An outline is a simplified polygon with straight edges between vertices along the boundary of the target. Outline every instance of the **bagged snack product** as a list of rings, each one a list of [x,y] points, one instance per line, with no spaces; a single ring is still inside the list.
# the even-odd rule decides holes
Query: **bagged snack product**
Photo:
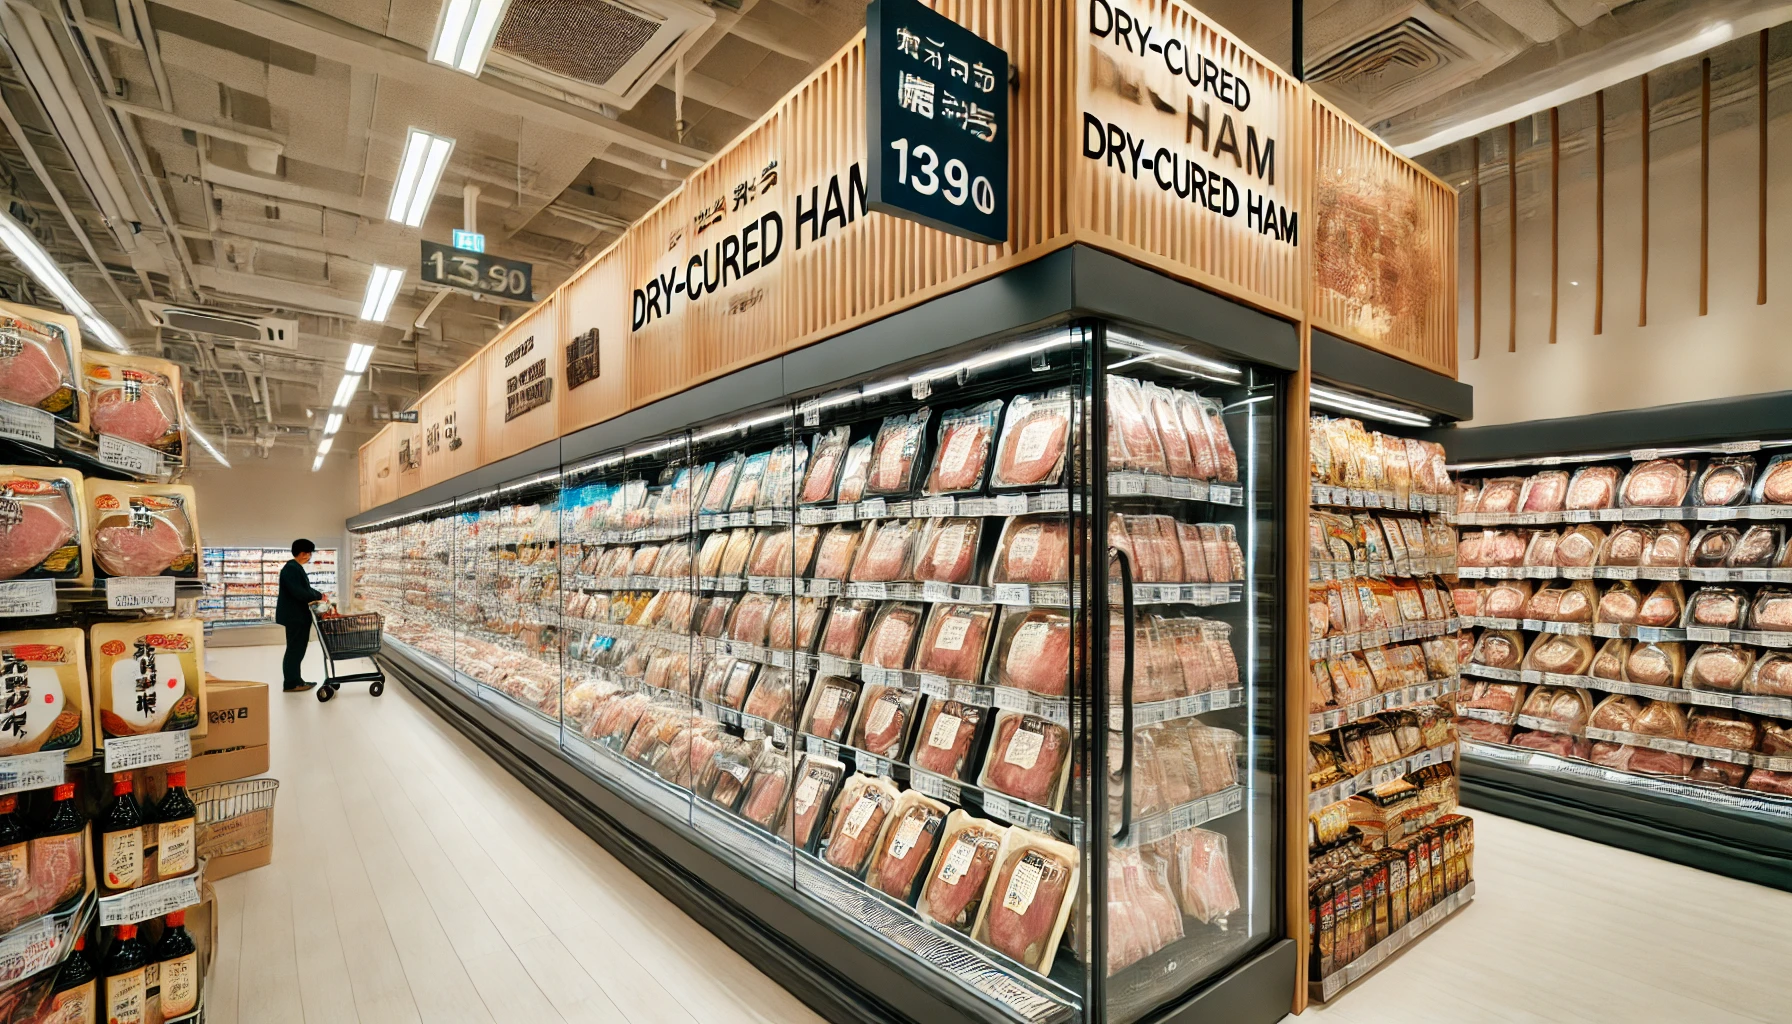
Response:
[[[1147,411],[1139,383],[1129,378],[1110,375],[1107,379],[1107,396],[1109,405],[1108,440],[1110,468],[1140,470],[1162,473],[1166,471],[1163,446],[1156,427]]]
[[[928,523],[919,545],[912,574],[917,581],[934,581],[955,584],[970,584],[979,578],[978,558],[984,521],[983,517],[933,519]]]
[[[889,669],[905,669],[916,637],[920,632],[924,610],[922,604],[910,602],[889,602],[880,607],[859,653],[859,660],[866,666]]]
[[[1792,455],[1780,454],[1771,458],[1756,481],[1754,489],[1754,501],[1758,504],[1792,504]]]
[[[1009,609],[998,632],[987,675],[989,685],[1010,687],[1050,696],[1062,696],[1067,693],[1070,661],[1071,622],[1066,612],[1047,608]]]
[[[130,736],[156,732],[191,730],[196,737],[206,734],[206,693],[202,681],[204,660],[203,623],[191,618],[124,622],[95,622],[89,630],[95,711],[102,737]]]
[[[850,440],[850,427],[840,425],[817,433],[813,439],[807,469],[803,476],[799,497],[800,505],[827,504],[835,499]]]
[[[1545,513],[1562,511],[1565,505],[1569,483],[1569,475],[1566,470],[1546,469],[1535,473],[1525,481],[1519,504],[1519,511],[1527,513]]]
[[[90,420],[93,433],[108,435],[152,448],[178,460],[184,453],[184,421],[181,405],[181,371],[178,364],[151,357],[89,351],[81,352],[85,389],[90,397]]]
[[[79,326],[73,317],[0,302],[0,399],[50,412],[60,420],[84,429],[87,425],[78,375],[82,355]]]
[[[1593,510],[1617,507],[1619,471],[1614,465],[1589,465],[1577,469],[1570,484],[1564,507],[1569,510]]]
[[[97,749],[88,699],[87,636],[78,628],[0,631],[0,679],[4,684],[8,714],[0,731],[0,757],[47,751],[67,750],[66,760],[72,763],[85,760]]]
[[[1048,974],[1071,910],[1079,869],[1078,852],[1073,846],[1022,829],[1010,829],[997,853],[995,876],[979,914],[972,937],[1035,970]]]
[[[914,671],[940,676],[950,680],[973,681],[980,679],[997,606],[948,603],[934,604],[913,660]]]
[[[1006,827],[972,816],[960,808],[948,813],[938,844],[939,853],[928,872],[915,908],[924,916],[961,933],[969,933],[976,920],[990,882],[997,855],[1008,832]]]
[[[1071,402],[1070,388],[1060,388],[1049,392],[1018,395],[1008,406],[990,482],[991,487],[1000,489],[1058,484],[1062,476],[1067,445]]]
[[[1694,493],[1695,503],[1700,506],[1713,507],[1741,504],[1747,497],[1755,476],[1755,464],[1753,459],[1748,457],[1714,458],[1700,474]]]
[[[1005,522],[990,571],[991,584],[1065,582],[1069,576],[1069,522],[1060,515],[1028,515],[1012,517]]]
[[[1623,507],[1672,507],[1682,504],[1689,487],[1694,464],[1687,460],[1662,458],[1641,462],[1634,466],[1626,476],[1620,492]]]
[[[87,498],[90,505],[94,569],[97,580],[112,576],[146,576],[169,575],[179,578],[195,578],[199,575],[200,539],[193,488],[177,484],[138,484],[94,479],[87,482]]]
[[[835,742],[845,742],[847,733],[860,692],[860,684],[855,680],[837,676],[820,677],[811,687],[807,705],[799,727],[802,732]]]
[[[837,490],[837,502],[844,503],[860,501],[865,495],[871,468],[871,462],[875,437],[869,436],[853,443],[847,449],[844,457]]]
[[[982,787],[1055,810],[1061,800],[1069,749],[1069,735],[1064,727],[1039,717],[1011,711],[1002,711],[998,713],[979,782]]]
[[[867,494],[891,496],[911,494],[918,487],[925,462],[923,455],[931,410],[924,406],[911,413],[890,415],[885,417],[876,437],[865,490]]]
[[[842,787],[833,807],[823,856],[830,864],[852,874],[862,876],[876,847],[884,825],[899,796],[895,783],[887,778],[871,778],[854,774]]]
[[[904,751],[918,692],[895,686],[866,684],[850,733],[850,745],[885,758],[900,760]]]
[[[90,547],[85,522],[87,503],[85,483],[80,473],[50,467],[0,466],[0,580],[27,578],[50,578],[84,583],[91,580]]]
[[[920,521],[911,519],[885,519],[874,521],[867,529],[869,536],[860,545],[850,576],[853,582],[889,582],[907,579],[913,545],[919,532]]]
[[[958,701],[929,698],[910,756],[911,765],[957,781],[963,781],[969,768],[976,738],[986,712],[981,706]]]
[[[997,425],[1001,417],[1003,404],[999,399],[948,412],[940,418],[938,444],[923,492],[930,495],[974,493],[982,489]]]
[[[785,810],[780,830],[781,834],[795,846],[813,853],[823,833],[818,827],[826,809],[832,804],[836,790],[846,775],[844,765],[839,761],[805,752],[797,772],[797,780]]]
[[[866,876],[866,883],[901,901],[912,903],[935,849],[935,844],[950,809],[943,803],[913,791],[906,791],[899,795],[889,815],[889,822],[877,847]]]

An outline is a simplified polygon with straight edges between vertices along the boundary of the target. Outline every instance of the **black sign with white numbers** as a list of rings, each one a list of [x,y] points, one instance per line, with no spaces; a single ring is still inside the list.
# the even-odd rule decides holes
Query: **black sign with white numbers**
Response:
[[[486,253],[459,249],[439,243],[426,240],[422,242],[421,278],[424,283],[439,285],[475,293],[522,301],[533,301],[532,284],[532,264],[503,258]]]
[[[1009,117],[1009,64],[1006,52],[915,0],[873,0],[867,10],[868,208],[985,242],[998,244],[1008,239]]]

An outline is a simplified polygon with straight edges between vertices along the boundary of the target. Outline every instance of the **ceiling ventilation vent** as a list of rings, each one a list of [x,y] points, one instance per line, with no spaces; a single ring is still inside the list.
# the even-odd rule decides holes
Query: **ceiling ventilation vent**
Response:
[[[222,311],[143,301],[141,305],[153,326],[184,332],[265,344],[287,349],[296,349],[298,332],[297,320],[249,316]]]
[[[1361,121],[1371,124],[1427,97],[1437,96],[1475,77],[1507,58],[1498,47],[1474,34],[1462,24],[1423,5],[1415,4],[1392,11],[1390,17],[1362,27],[1308,66],[1308,81],[1323,84],[1322,93]]]
[[[662,76],[678,53],[690,46],[715,17],[707,8],[666,0],[511,0],[487,65],[522,80],[629,108]]]

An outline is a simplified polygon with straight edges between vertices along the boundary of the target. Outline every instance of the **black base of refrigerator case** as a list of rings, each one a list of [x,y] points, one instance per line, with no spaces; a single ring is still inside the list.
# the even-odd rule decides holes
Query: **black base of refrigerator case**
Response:
[[[687,914],[826,1019],[843,1024],[957,1024],[1009,1024],[999,1015],[969,1017],[964,1006],[939,998],[792,903],[786,895],[753,880],[580,771],[560,753],[447,680],[388,646],[376,660],[410,691],[561,814]],[[1158,1020],[1160,1024],[1275,1022],[1286,1016],[1297,957],[1295,942],[1282,938]]]

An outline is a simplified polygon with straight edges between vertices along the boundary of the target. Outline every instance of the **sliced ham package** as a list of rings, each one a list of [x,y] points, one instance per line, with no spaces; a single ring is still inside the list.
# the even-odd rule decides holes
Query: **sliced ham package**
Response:
[[[904,753],[918,693],[899,686],[866,684],[849,735],[850,745],[878,756],[900,761]]]
[[[1068,780],[1069,736],[1065,727],[1036,716],[1005,710],[998,713],[979,781],[980,787],[1001,793],[1054,810],[1058,809]]]
[[[853,775],[842,787],[832,809],[823,856],[827,862],[849,873],[863,877],[886,824],[900,794],[896,784],[890,779]]]
[[[808,450],[807,446],[784,444],[774,448],[769,455],[755,508],[792,508],[797,502],[799,484],[804,481],[807,466]]]
[[[178,460],[183,457],[185,428],[180,399],[182,374],[178,364],[150,357],[88,351],[82,353],[84,385],[90,400],[90,425],[95,434],[109,435],[157,450]]]
[[[87,482],[86,489],[91,515],[94,578],[100,579],[112,576],[173,576],[179,578],[199,577],[200,533],[193,488],[177,484],[138,484],[94,479]]]
[[[735,484],[745,459],[743,454],[735,452],[717,461],[698,508],[699,513],[711,514],[724,512],[728,509]]]
[[[1570,483],[1564,506],[1567,510],[1593,510],[1617,507],[1619,471],[1613,464],[1583,466],[1576,470]]]
[[[1140,384],[1140,392],[1148,417],[1156,429],[1162,446],[1166,472],[1172,477],[1193,479],[1200,477],[1195,454],[1195,448],[1176,408],[1176,399],[1173,391],[1153,383]]]
[[[752,528],[738,528],[728,532],[728,540],[718,567],[718,576],[739,576],[744,574],[754,545],[756,533]]]
[[[49,467],[0,466],[0,579],[47,578],[87,584],[92,578],[89,516],[85,481],[78,472]]]
[[[695,791],[699,796],[731,811],[736,809],[747,791],[753,770],[765,747],[764,741],[749,742],[724,734],[718,737],[718,743],[706,766],[698,770]]]
[[[727,506],[727,511],[734,512],[749,511],[761,504],[761,494],[765,479],[765,472],[771,457],[770,452],[761,452],[747,456],[741,468]]]
[[[1110,853],[1108,863],[1108,972],[1115,974],[1184,937],[1183,916],[1173,891],[1170,865],[1163,859],[1137,848],[1117,848]]]
[[[1005,521],[990,569],[989,580],[991,584],[1016,583],[1038,584],[1068,581],[1069,575],[1069,523],[1062,515],[1025,515],[1012,517]]]
[[[1009,829],[997,854],[994,878],[978,916],[973,938],[1041,973],[1048,974],[1072,909],[1080,865],[1076,847],[1021,829]]]
[[[859,654],[859,659],[865,666],[899,670],[907,668],[910,653],[921,630],[924,606],[915,602],[888,602],[881,607],[871,625]]]
[[[787,728],[793,728],[795,724],[795,708],[798,697],[790,669],[768,666],[763,670],[742,707],[742,712]]]
[[[927,495],[966,494],[980,492],[984,486],[997,427],[1003,411],[1003,403],[998,399],[969,407],[950,411],[940,418],[938,442],[924,489]]]
[[[835,499],[841,503],[857,502],[865,497],[869,478],[875,437],[868,436],[850,445],[847,449],[843,462]]]
[[[836,791],[846,776],[845,766],[839,761],[818,755],[805,753],[799,766],[794,786],[782,820],[781,834],[794,845],[811,853],[816,851],[824,831],[819,827],[834,799]]]
[[[866,875],[867,884],[904,903],[913,903],[935,853],[949,809],[945,804],[914,791],[905,791],[898,796]]]
[[[1754,502],[1760,504],[1792,504],[1792,455],[1780,454],[1770,459],[1756,480],[1753,491]]]
[[[981,517],[962,518],[936,518],[927,523],[918,546],[912,571],[913,579],[922,582],[940,582],[952,584],[973,584],[981,578],[980,553],[985,519]]]
[[[914,548],[918,539],[923,521],[911,519],[884,519],[872,521],[866,528],[867,536],[861,543],[850,574],[852,582],[891,582],[907,580]]]
[[[852,722],[861,687],[856,680],[837,676],[820,677],[812,686],[800,726],[801,732],[835,742],[846,742],[849,727]]]
[[[813,438],[807,469],[803,475],[798,502],[803,505],[830,504],[836,499],[850,438],[850,428],[842,425],[817,433]]]
[[[87,759],[97,748],[88,698],[87,637],[80,628],[64,628],[0,632],[0,676],[6,680],[6,692],[12,717],[0,732],[0,757],[59,750],[67,751],[66,760],[71,763]]]
[[[1747,500],[1755,477],[1755,461],[1749,457],[1714,458],[1699,475],[1693,494],[1694,504],[1707,507],[1718,507],[1742,504]]]
[[[1068,689],[1071,639],[1071,621],[1067,612],[1046,608],[1014,608],[1008,610],[1001,623],[987,672],[987,683],[1057,697],[1066,696]]]
[[[1107,380],[1108,420],[1108,455],[1110,469],[1166,473],[1164,448],[1156,426],[1147,409],[1140,383],[1129,378],[1110,375]]]
[[[768,830],[773,830],[783,814],[787,798],[791,789],[791,765],[788,753],[769,747],[759,757],[738,811],[743,817]]]
[[[1684,459],[1663,458],[1637,463],[1626,476],[1620,491],[1622,507],[1671,507],[1681,505],[1685,498],[1697,463]]]
[[[948,814],[937,844],[938,854],[929,870],[915,906],[921,915],[961,933],[969,933],[980,915],[980,910],[994,877],[996,860],[1009,828],[971,815],[960,808]]]
[[[187,730],[197,737],[206,735],[206,690],[202,684],[204,659],[204,625],[196,619],[168,619],[127,622],[95,622],[89,630],[95,715],[105,738]]]
[[[985,654],[988,648],[997,609],[992,605],[975,605],[941,602],[933,605],[912,662],[915,671],[957,681],[974,682],[982,677]]]
[[[79,327],[73,317],[0,302],[0,399],[50,412],[58,419],[84,430],[88,427],[79,378],[82,352]]]
[[[812,572],[813,578],[824,579],[845,580],[851,570],[857,550],[864,533],[857,523],[842,523],[831,526],[820,538]]]
[[[966,781],[976,749],[980,729],[987,713],[983,707],[954,700],[945,700],[929,697],[916,734],[909,761],[912,766],[958,781]]]
[[[840,598],[833,601],[820,639],[819,653],[852,660],[858,656],[878,605],[874,600],[854,598]]]
[[[905,496],[915,493],[923,479],[926,466],[924,455],[931,409],[924,406],[911,413],[886,416],[877,434],[871,457],[865,492],[868,496]]]
[[[1071,393],[1067,387],[1048,392],[1019,395],[1009,404],[993,469],[990,476],[990,487],[997,489],[1049,486],[1059,483],[1062,477],[1069,433]]]

